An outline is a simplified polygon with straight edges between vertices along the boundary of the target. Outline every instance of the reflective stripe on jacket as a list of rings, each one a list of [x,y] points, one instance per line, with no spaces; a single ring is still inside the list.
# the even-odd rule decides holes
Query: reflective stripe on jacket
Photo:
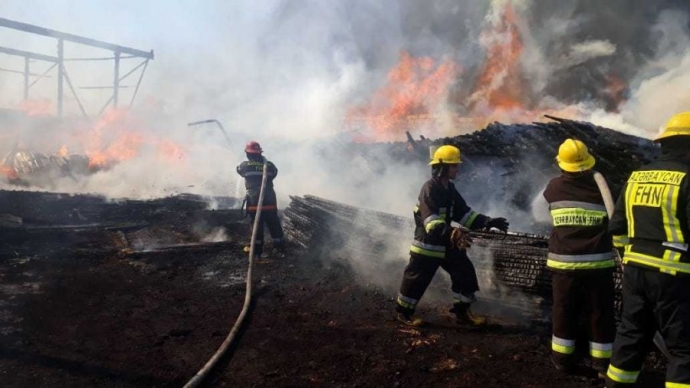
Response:
[[[682,274],[690,274],[690,261],[688,257],[688,241],[690,225],[690,183],[687,176],[690,171],[689,165],[663,157],[658,161],[650,164],[632,173],[625,185],[616,205],[610,228],[611,232],[616,236],[617,245],[625,247],[623,263],[656,270],[673,275]]]
[[[608,231],[608,217],[601,194],[594,179],[593,171],[581,173],[564,173],[550,181],[543,194],[549,205],[549,209],[552,217],[553,229],[549,241],[549,250],[547,265],[550,269],[565,271],[602,269],[615,267],[614,254],[611,236]]]
[[[456,222],[470,229],[482,229],[489,218],[472,210],[459,193],[451,181],[446,189],[443,185],[440,178],[433,178],[425,182],[420,192],[417,205],[414,209],[414,217],[416,226],[414,240],[410,250],[411,254],[437,258],[442,258],[446,257],[452,221]]]

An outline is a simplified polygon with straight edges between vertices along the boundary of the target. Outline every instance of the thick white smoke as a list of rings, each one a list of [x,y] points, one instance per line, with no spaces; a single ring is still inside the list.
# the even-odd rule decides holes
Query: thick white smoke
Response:
[[[304,0],[284,0],[241,3],[195,4],[191,13],[180,3],[169,8],[176,29],[152,24],[147,31],[122,32],[59,13],[39,14],[23,6],[15,6],[7,17],[139,48],[156,50],[135,106],[144,118],[144,129],[183,145],[184,159],[173,164],[149,151],[84,180],[58,179],[50,189],[106,193],[113,196],[158,196],[178,192],[195,192],[216,195],[233,195],[238,182],[233,168],[243,158],[242,147],[250,138],[260,141],[281,172],[275,183],[284,206],[288,194],[312,193],[358,205],[406,215],[428,170],[425,165],[402,165],[382,154],[378,164],[388,165],[385,171],[370,168],[367,157],[344,152],[338,141],[350,141],[342,132],[349,109],[368,102],[373,92],[385,84],[388,71],[399,61],[400,50],[441,61],[449,57],[463,67],[455,86],[467,96],[482,65],[487,42],[507,37],[487,35],[488,27],[499,24],[508,5],[518,16],[516,24],[523,46],[520,61],[530,107],[571,108],[583,119],[650,138],[673,112],[688,109],[688,95],[682,87],[690,76],[690,60],[687,55],[687,11],[669,0],[667,12],[634,14],[601,22],[608,15],[586,7],[585,2],[542,2],[507,0],[480,3],[443,1],[426,4],[404,0],[397,1],[332,3]],[[628,99],[613,112],[600,103],[597,92],[604,88],[602,75],[616,72],[629,88]],[[71,61],[67,67],[76,86],[109,84],[112,69]],[[53,55],[55,41],[2,30],[2,44]],[[14,108],[21,98],[21,76],[0,72],[3,105]],[[443,133],[458,134],[457,123],[450,118],[460,102],[451,100],[437,108]],[[108,91],[76,90],[92,115],[107,101]],[[229,145],[214,126],[188,128],[186,122],[210,118],[221,119],[231,136]],[[38,82],[32,92],[32,98],[54,98],[54,79]],[[69,57],[102,56],[107,54],[67,44]],[[44,134],[24,131],[20,144],[29,149]],[[0,59],[7,66],[21,69],[21,60],[3,55]],[[511,111],[500,118],[507,121],[524,119],[520,112]],[[70,115],[79,114],[73,98],[65,102]],[[142,6],[139,17],[151,16],[156,7]],[[632,42],[642,29],[650,33],[641,43]],[[123,19],[135,17],[118,7],[116,15]],[[14,139],[3,139],[3,152],[12,146]],[[35,63],[35,72],[42,72],[47,66]],[[500,73],[492,82],[500,83],[507,74]],[[635,7],[647,11],[643,2],[635,1]],[[130,90],[124,90],[122,100],[128,101]]]

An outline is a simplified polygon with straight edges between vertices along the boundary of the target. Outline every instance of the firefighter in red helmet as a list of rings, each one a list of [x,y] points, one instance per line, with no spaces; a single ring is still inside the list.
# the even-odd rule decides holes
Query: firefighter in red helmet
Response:
[[[260,205],[262,210],[257,232],[255,251],[256,255],[263,256],[263,247],[264,223],[268,228],[273,241],[273,245],[277,255],[282,256],[284,249],[284,237],[282,227],[278,215],[276,194],[274,190],[273,181],[277,175],[278,171],[275,165],[271,161],[266,161],[267,177],[263,204],[259,204],[259,198],[264,166],[264,158],[262,154],[263,151],[259,143],[255,141],[249,141],[244,149],[248,160],[242,162],[237,168],[237,173],[244,178],[246,190],[246,210],[253,223],[256,216],[257,211]]]

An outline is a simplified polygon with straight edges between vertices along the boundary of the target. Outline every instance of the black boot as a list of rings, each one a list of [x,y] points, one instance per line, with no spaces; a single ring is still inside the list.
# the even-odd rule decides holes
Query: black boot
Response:
[[[274,243],[273,248],[273,256],[279,258],[284,258],[285,256],[285,244],[281,242],[282,243]]]
[[[424,325],[424,321],[422,319],[414,317],[412,314],[402,312],[398,312],[397,315],[397,320],[408,326],[416,326],[416,327]]]
[[[420,326],[424,325],[424,320],[414,317],[414,310],[408,309],[396,304],[397,320],[406,325],[411,326]]]
[[[476,328],[485,326],[487,322],[486,318],[484,317],[473,314],[470,307],[472,305],[468,303],[456,303],[450,312],[455,314],[457,323],[464,326],[472,327]]]

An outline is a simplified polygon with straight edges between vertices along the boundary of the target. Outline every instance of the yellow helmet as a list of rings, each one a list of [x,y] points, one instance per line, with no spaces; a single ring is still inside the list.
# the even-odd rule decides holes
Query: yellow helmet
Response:
[[[690,112],[684,112],[675,115],[669,120],[662,134],[659,135],[653,142],[657,142],[663,139],[675,136],[690,136]]]
[[[461,163],[461,155],[460,151],[457,147],[450,145],[445,145],[438,148],[434,153],[433,158],[429,164],[430,165],[434,165],[442,163],[447,164],[456,164]]]
[[[591,169],[595,164],[595,159],[589,152],[586,146],[582,141],[574,139],[566,139],[560,146],[558,155],[556,159],[560,168],[565,171],[570,172],[581,172]]]

